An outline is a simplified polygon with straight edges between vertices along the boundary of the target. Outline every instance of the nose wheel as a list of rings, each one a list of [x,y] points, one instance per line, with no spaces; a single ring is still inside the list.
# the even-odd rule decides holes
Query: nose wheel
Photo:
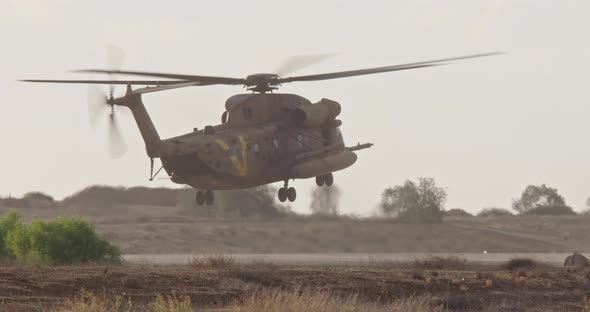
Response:
[[[196,195],[196,202],[198,206],[201,206],[205,204],[210,205],[214,204],[214,195],[212,191],[208,190],[206,191],[198,191]]]
[[[332,173],[330,173],[325,175],[319,176],[316,177],[316,182],[317,186],[321,186],[325,185],[328,186],[332,186],[334,182],[334,178]]]
[[[285,184],[284,187],[280,188],[278,191],[278,197],[280,202],[284,202],[287,200],[291,201],[289,202],[293,202],[296,200],[297,194],[296,189],[292,187],[288,187],[288,180],[285,180]]]

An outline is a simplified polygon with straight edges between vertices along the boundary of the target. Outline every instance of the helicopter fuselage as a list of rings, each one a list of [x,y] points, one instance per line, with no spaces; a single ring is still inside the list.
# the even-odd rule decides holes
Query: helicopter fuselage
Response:
[[[226,109],[220,125],[210,126],[176,137],[161,141],[157,155],[161,160],[164,168],[174,183],[187,184],[197,189],[218,190],[247,188],[279,181],[310,178],[331,173],[351,166],[357,159],[356,154],[346,148],[339,127],[342,123],[334,118],[340,113],[340,106],[337,102],[325,99],[315,104],[300,96],[289,94],[247,94],[232,96],[226,103]]]

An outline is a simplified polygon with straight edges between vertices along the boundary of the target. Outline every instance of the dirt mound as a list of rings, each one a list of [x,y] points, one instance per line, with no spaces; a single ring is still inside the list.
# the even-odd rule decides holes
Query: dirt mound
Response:
[[[567,257],[564,262],[564,266],[585,267],[589,267],[590,265],[590,260],[583,255],[579,253],[574,253],[574,254]]]

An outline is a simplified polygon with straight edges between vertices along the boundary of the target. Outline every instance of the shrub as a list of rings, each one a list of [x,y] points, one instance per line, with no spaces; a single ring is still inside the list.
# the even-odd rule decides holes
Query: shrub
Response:
[[[20,215],[16,211],[11,211],[0,220],[0,231],[2,246],[2,256],[9,258],[13,258],[20,262],[39,261],[52,264],[63,264],[97,262],[117,263],[121,261],[119,249],[97,234],[94,228],[87,220],[77,217],[61,218],[48,222],[37,219],[30,225],[24,225],[21,221]]]
[[[466,265],[466,261],[465,259],[453,256],[446,257],[436,256],[432,256],[424,259],[418,259],[414,260],[412,264],[413,268],[417,269],[428,270],[464,270]]]
[[[537,268],[540,264],[538,262],[532,259],[528,258],[513,258],[506,262],[501,266],[502,269],[510,271],[525,270],[529,270]]]
[[[572,208],[568,206],[562,205],[558,205],[554,206],[541,206],[529,209],[529,210],[523,212],[522,215],[540,215],[538,216],[547,215],[576,215],[576,214]]]
[[[15,229],[20,223],[21,216],[15,209],[11,209],[4,217],[0,219],[0,258],[7,259],[14,258],[14,254],[11,249],[7,245],[7,235]]]
[[[508,210],[500,208],[486,208],[481,211],[476,215],[479,217],[496,217],[513,216],[513,214]]]
[[[193,254],[189,259],[189,265],[195,267],[221,268],[231,267],[235,262],[235,256],[228,255],[221,253],[214,253],[212,254],[205,254],[201,255],[197,254]]]

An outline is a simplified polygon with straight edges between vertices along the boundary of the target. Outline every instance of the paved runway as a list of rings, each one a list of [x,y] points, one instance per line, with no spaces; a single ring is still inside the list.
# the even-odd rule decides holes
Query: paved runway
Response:
[[[551,264],[556,265],[562,265],[564,260],[569,254],[553,253],[464,253],[453,254],[433,253],[385,253],[377,254],[355,253],[331,253],[319,254],[316,253],[312,254],[227,254],[235,257],[237,263],[245,264],[260,263],[268,263],[288,265],[351,265],[374,264],[393,262],[403,262],[421,259],[431,256],[455,256],[463,258],[470,262],[475,262],[487,264],[494,264],[501,263],[513,258],[520,257],[526,257]],[[145,255],[124,255],[124,259],[130,263],[151,264],[186,264],[192,255],[189,254],[149,254]]]

